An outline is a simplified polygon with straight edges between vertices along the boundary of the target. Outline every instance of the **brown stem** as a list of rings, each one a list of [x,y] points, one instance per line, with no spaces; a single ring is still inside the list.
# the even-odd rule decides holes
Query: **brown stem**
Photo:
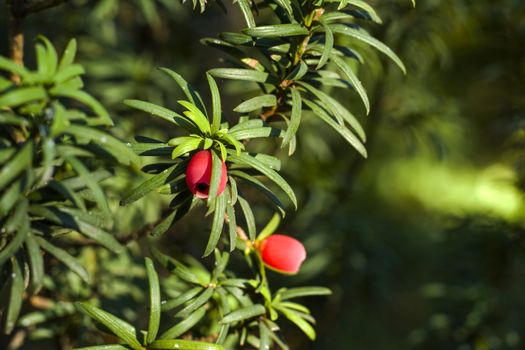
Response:
[[[23,329],[19,330],[18,330],[12,338],[7,347],[7,350],[15,350],[20,348],[24,343],[25,339],[27,335],[27,331]]]
[[[23,15],[20,15],[17,11],[18,5],[21,0],[10,0],[7,2],[8,10],[8,37],[10,52],[10,56],[13,61],[17,64],[23,66],[23,56],[24,38],[22,28]],[[20,77],[14,73],[11,77],[11,79],[14,83],[19,84],[20,82]]]
[[[23,66],[23,60],[24,38],[22,27],[23,20],[28,14],[39,12],[58,5],[68,0],[7,0],[8,24],[8,36],[10,56],[13,61],[19,65]],[[20,77],[13,73],[11,80],[17,84],[20,84]]]

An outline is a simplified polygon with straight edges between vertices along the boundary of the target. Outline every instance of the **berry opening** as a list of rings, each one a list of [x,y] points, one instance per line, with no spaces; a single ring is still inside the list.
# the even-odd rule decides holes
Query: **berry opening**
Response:
[[[199,183],[197,183],[196,186],[197,191],[203,193],[207,193],[209,188],[209,185],[207,183],[201,182]]]

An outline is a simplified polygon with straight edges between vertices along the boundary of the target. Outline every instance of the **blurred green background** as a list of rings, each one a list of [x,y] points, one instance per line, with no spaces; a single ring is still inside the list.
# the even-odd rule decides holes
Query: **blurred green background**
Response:
[[[525,154],[525,1],[521,0],[420,0],[414,10],[406,0],[373,1],[385,23],[366,27],[397,52],[409,69],[406,77],[370,50],[365,55],[366,64],[360,73],[373,104],[370,116],[366,116],[354,92],[348,91],[337,97],[357,114],[367,130],[369,158],[363,159],[332,131],[309,117],[300,125],[297,152],[290,158],[273,143],[257,145],[281,156],[284,175],[300,197],[300,211],[287,215],[279,232],[294,235],[305,242],[309,256],[300,274],[294,277],[270,276],[275,285],[326,285],[334,290],[333,296],[308,301],[318,322],[318,340],[312,344],[292,326],[286,335],[292,349],[404,350],[408,349],[449,350],[525,349],[525,200],[523,195]],[[33,65],[32,41],[41,33],[63,48],[69,38],[77,37],[80,52],[78,61],[87,67],[86,88],[110,109],[117,125],[115,134],[131,142],[134,134],[167,138],[173,137],[163,124],[130,111],[121,102],[126,98],[138,98],[173,107],[182,95],[156,68],[161,65],[176,70],[206,95],[205,69],[228,65],[221,53],[199,43],[200,38],[245,27],[237,7],[224,3],[227,13],[212,2],[204,13],[173,0],[72,0],[56,8],[26,18],[26,64]],[[100,281],[97,292],[109,310],[140,322],[145,281],[138,245],[132,245],[129,254],[117,257],[92,249],[81,254],[97,254]],[[71,312],[64,312],[37,328],[31,336],[44,342],[27,342],[24,348],[66,348],[96,336],[84,331]],[[163,240],[175,251],[200,256],[207,229],[198,215],[189,215]],[[131,210],[115,207],[118,233],[127,234],[155,219],[161,210],[157,198],[150,198]],[[220,86],[226,111],[249,95],[241,84]],[[74,290],[48,295],[63,301],[87,297],[84,292]],[[259,229],[271,215],[267,202],[256,204]],[[0,54],[7,55],[6,40],[0,40]],[[5,3],[1,3],[0,23],[5,24]],[[0,37],[7,38],[6,25],[1,26]],[[56,334],[69,334],[69,341]]]

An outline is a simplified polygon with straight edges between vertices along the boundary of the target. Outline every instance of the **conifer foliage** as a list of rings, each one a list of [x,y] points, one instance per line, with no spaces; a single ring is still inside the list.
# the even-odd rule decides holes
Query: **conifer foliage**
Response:
[[[360,98],[367,114],[370,110],[370,102],[357,70],[366,64],[359,50],[364,44],[385,55],[405,73],[405,66],[394,52],[359,25],[368,21],[381,24],[381,18],[367,0],[282,0],[254,2],[239,0],[234,2],[245,18],[245,28],[239,32],[226,32],[201,40],[202,44],[218,49],[228,58],[227,65],[204,71],[212,100],[206,102],[185,78],[170,68],[159,68],[173,83],[173,100],[178,101],[178,109],[171,109],[144,99],[123,100],[129,111],[139,112],[146,118],[161,118],[177,137],[159,140],[135,135],[137,142],[127,143],[113,135],[117,127],[103,105],[83,89],[84,66],[74,61],[78,43],[72,39],[61,54],[46,37],[39,37],[35,45],[36,66],[33,70],[5,57],[0,57],[0,260],[2,332],[9,335],[18,328],[35,327],[29,314],[23,316],[22,305],[45,288],[52,289],[58,282],[48,269],[59,263],[80,278],[82,284],[97,285],[96,276],[77,255],[84,245],[102,247],[116,254],[124,254],[132,240],[138,242],[144,255],[149,292],[147,329],[135,327],[123,319],[125,315],[108,313],[84,295],[76,299],[76,308],[66,306],[63,312],[88,315],[102,331],[114,335],[107,344],[93,345],[88,349],[232,349],[245,346],[258,349],[289,348],[279,329],[284,319],[293,323],[311,340],[316,339],[315,320],[308,308],[297,302],[297,297],[329,295],[329,289],[321,287],[271,288],[267,268],[285,274],[296,274],[307,255],[300,240],[276,233],[286,211],[301,209],[293,189],[281,173],[281,160],[274,155],[256,152],[250,147],[253,139],[270,138],[292,156],[297,146],[297,132],[306,118],[317,118],[330,127],[364,157],[366,136],[357,118],[340,101],[323,91],[327,86],[341,89]],[[113,213],[119,209],[110,206],[111,178],[141,167],[146,179],[130,190],[119,200],[123,208],[154,192],[166,196],[168,204],[156,223],[125,239],[114,230]],[[213,268],[180,259],[163,250],[156,239],[175,227],[185,215],[200,215],[196,207],[204,207],[212,225],[206,242],[193,242],[201,249],[203,257],[214,257]],[[258,92],[231,110],[224,110],[221,98],[228,79],[258,87]],[[261,223],[246,194],[254,188],[271,203],[276,214],[261,230],[256,229]],[[238,274],[229,263],[231,254],[241,258],[252,275]],[[272,23],[259,23],[258,8],[271,11]],[[193,1],[193,7],[204,11],[208,3]],[[145,13],[155,2],[143,1]],[[163,280],[176,282],[176,288],[169,290],[172,286]]]

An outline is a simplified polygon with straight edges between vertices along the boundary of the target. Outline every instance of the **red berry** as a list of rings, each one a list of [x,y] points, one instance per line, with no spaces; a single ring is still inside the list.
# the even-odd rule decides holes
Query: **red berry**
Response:
[[[273,234],[262,241],[258,246],[263,262],[271,268],[280,272],[290,274],[294,274],[298,272],[302,263],[306,257],[306,252],[302,243],[294,238],[285,235]]]
[[[212,166],[212,155],[210,150],[202,150],[193,155],[186,169],[186,182],[189,189],[193,194],[199,198],[206,199],[208,196],[211,178]],[[227,180],[227,169],[224,161],[222,161],[222,168],[220,180],[217,193],[218,196],[224,191]]]

